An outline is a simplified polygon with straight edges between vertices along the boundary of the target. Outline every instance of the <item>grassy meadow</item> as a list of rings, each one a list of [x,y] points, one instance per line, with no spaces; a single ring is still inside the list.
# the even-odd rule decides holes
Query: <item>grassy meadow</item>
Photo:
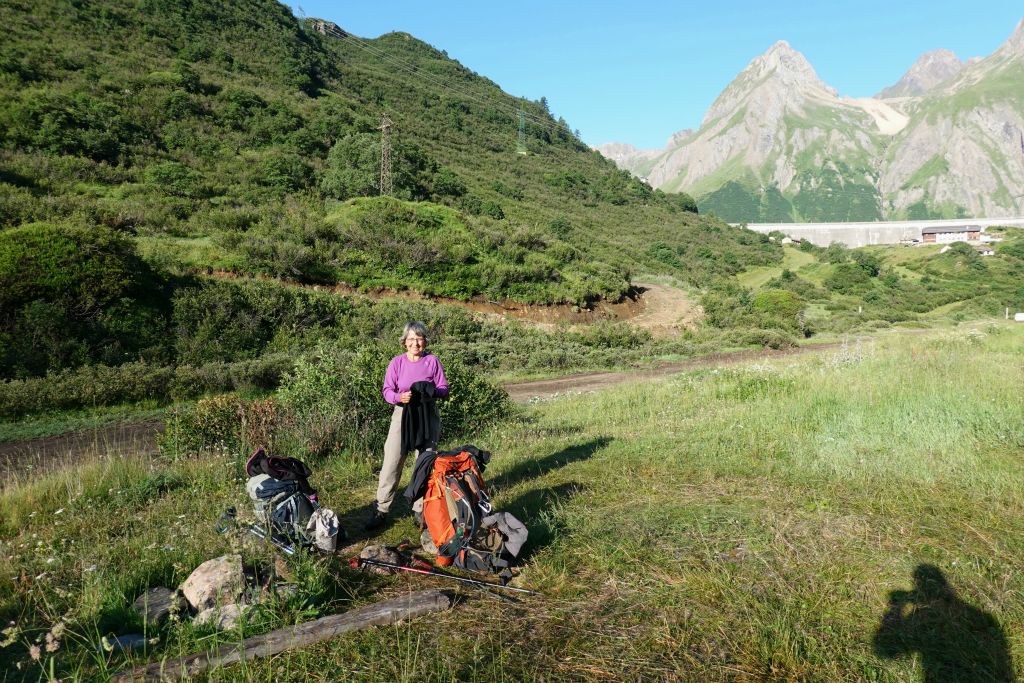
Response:
[[[531,530],[518,584],[544,592],[513,605],[473,591],[451,612],[339,638],[287,655],[211,672],[207,680],[735,680],[896,681],[939,680],[1010,680],[1009,663],[1024,658],[1024,469],[1024,411],[1019,400],[1024,379],[1024,327],[999,322],[937,332],[893,334],[806,356],[719,370],[704,370],[531,404],[518,415],[473,439],[496,454],[486,473],[498,505],[520,517]],[[0,656],[2,680],[59,678],[98,681],[129,664],[189,653],[215,644],[437,584],[422,576],[379,577],[353,573],[340,558],[292,557],[283,573],[299,588],[297,594],[253,612],[243,631],[217,634],[184,624],[149,630],[151,650],[132,659],[97,654],[100,636],[142,629],[129,605],[147,586],[178,584],[201,561],[237,549],[249,564],[268,563],[271,552],[214,532],[214,518],[228,504],[245,505],[241,468],[245,454],[213,452],[202,457],[176,461],[132,456],[83,459],[68,470],[9,482],[0,495],[0,619],[16,623]],[[358,549],[366,540],[360,526],[375,487],[374,461],[343,453],[312,464],[322,501],[340,514]],[[413,521],[400,511],[381,535],[388,543],[415,536]],[[64,623],[56,652],[46,652],[44,635]]]

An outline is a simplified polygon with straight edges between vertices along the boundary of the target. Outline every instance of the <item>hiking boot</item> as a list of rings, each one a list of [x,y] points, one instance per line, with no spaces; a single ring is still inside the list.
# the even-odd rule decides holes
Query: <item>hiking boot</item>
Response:
[[[367,522],[364,527],[364,530],[370,531],[375,530],[383,526],[387,518],[387,514],[380,512],[374,507]]]

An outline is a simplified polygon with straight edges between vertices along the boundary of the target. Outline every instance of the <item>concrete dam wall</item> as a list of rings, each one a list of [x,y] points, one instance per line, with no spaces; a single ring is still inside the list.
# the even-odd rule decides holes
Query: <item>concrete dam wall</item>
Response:
[[[994,219],[972,219],[862,222],[840,223],[779,223],[775,224],[753,223],[746,224],[749,229],[762,233],[779,231],[795,239],[807,240],[816,245],[825,247],[834,242],[838,242],[852,248],[880,244],[896,244],[906,240],[922,240],[922,231],[926,228],[965,228],[969,226],[979,226],[983,228],[995,226],[1005,226],[1024,227],[1024,218],[998,218]]]

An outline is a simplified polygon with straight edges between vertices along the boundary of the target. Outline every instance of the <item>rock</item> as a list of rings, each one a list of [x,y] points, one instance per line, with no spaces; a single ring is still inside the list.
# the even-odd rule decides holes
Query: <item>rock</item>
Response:
[[[147,642],[146,637],[141,634],[134,633],[115,636],[103,636],[101,643],[101,650],[110,653],[129,652],[144,649]]]
[[[371,545],[365,547],[360,553],[359,557],[362,559],[371,559],[398,565],[402,564],[402,559],[398,552],[391,548],[379,545]],[[396,573],[398,570],[390,568],[371,565],[364,565],[365,569],[373,573],[386,575]]]
[[[133,604],[133,608],[143,619],[146,624],[159,626],[173,615],[178,615],[187,608],[185,599],[181,592],[162,587],[157,587],[149,590],[138,597]]]
[[[989,57],[963,63],[948,49],[925,53],[897,83],[874,98],[841,97],[818,77],[806,58],[782,40],[751,61],[715,99],[695,134],[673,139],[661,150],[642,151],[613,143],[596,148],[618,164],[660,189],[703,187],[703,204],[730,210],[727,221],[758,220],[759,210],[772,217],[761,220],[793,222],[793,206],[814,206],[819,221],[893,220],[924,209],[934,217],[956,208],[968,216],[1008,219],[1024,213],[1024,175],[1020,154],[1024,116],[1018,97],[1024,86],[1019,72],[1024,61],[1024,24],[1020,23],[1012,36]],[[738,195],[751,203],[752,209],[729,209],[724,204],[739,207]],[[727,200],[716,192],[724,187]]]
[[[211,607],[201,611],[193,620],[193,624],[200,626],[212,626],[219,630],[230,630],[236,627],[244,611],[244,607],[233,603],[217,607]]]
[[[274,591],[278,599],[285,600],[292,598],[298,594],[298,590],[297,586],[290,584],[279,584],[274,587]]]
[[[437,548],[428,529],[424,529],[421,533],[420,540],[422,549],[426,552],[436,555],[437,553]]]
[[[293,584],[286,583],[278,584],[264,585],[258,595],[254,596],[250,604],[263,603],[273,601],[286,601],[299,594],[298,587]]]
[[[204,562],[191,574],[181,586],[181,590],[190,606],[199,611],[222,604],[233,604],[245,587],[244,577],[240,555],[233,554],[223,556]]]

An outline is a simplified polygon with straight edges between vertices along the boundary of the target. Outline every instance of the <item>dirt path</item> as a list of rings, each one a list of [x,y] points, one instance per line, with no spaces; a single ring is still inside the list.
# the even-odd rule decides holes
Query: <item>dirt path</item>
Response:
[[[62,466],[86,454],[112,455],[157,453],[156,440],[164,425],[156,419],[135,423],[124,423],[85,431],[0,444],[0,476],[25,474]],[[649,369],[619,372],[596,372],[571,375],[553,379],[508,384],[504,386],[514,401],[524,403],[537,398],[547,398],[567,392],[592,391],[639,379],[661,377],[692,369],[722,367],[743,362],[817,352],[837,347],[839,344],[823,344],[778,351],[770,350],[752,350],[709,355],[677,362],[661,364]]]
[[[554,379],[508,384],[504,387],[515,402],[524,403],[537,398],[549,398],[559,393],[598,390],[611,386],[640,379],[662,377],[687,370],[722,367],[755,360],[776,358],[818,352],[839,347],[839,342],[780,350],[761,349],[712,354],[682,361],[660,364],[650,369],[620,372],[596,372],[565,376]]]
[[[122,423],[54,436],[0,443],[0,482],[9,478],[8,475],[22,475],[59,467],[66,463],[71,463],[84,454],[114,455],[123,454],[157,454],[156,437],[165,428],[160,420],[148,420],[133,423]]]
[[[630,324],[646,329],[655,337],[675,336],[685,328],[695,329],[703,317],[703,309],[689,298],[688,294],[683,290],[675,287],[650,283],[638,283],[637,286],[642,292],[641,300],[643,305],[640,312],[634,317],[628,320]]]
[[[400,291],[386,288],[362,290],[344,284],[330,285],[311,285],[296,283],[283,283],[274,280],[283,286],[329,292],[340,296],[360,297],[376,301],[397,299],[402,300],[425,301],[458,307],[480,314],[497,318],[511,318],[547,327],[560,323],[574,325],[590,324],[602,320],[623,321],[650,330],[656,337],[677,334],[684,327],[693,327],[704,315],[700,306],[691,301],[686,291],[667,285],[648,283],[634,283],[621,302],[596,301],[589,309],[569,304],[526,304],[512,300],[492,301],[480,296],[466,301],[445,297],[429,296],[412,291]],[[253,278],[223,271],[215,271],[212,276],[219,279],[232,280]]]

